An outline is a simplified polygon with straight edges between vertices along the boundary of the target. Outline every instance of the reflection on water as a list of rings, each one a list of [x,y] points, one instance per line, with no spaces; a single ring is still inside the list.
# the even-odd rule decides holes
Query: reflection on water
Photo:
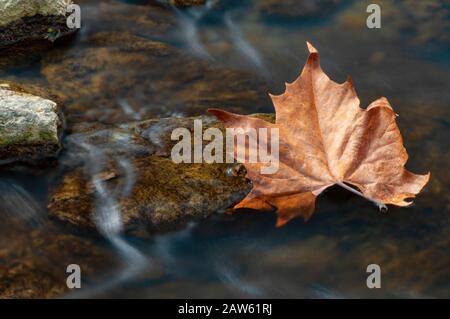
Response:
[[[45,219],[44,210],[28,191],[24,189],[21,185],[16,184],[14,180],[9,179],[0,180],[0,204],[0,213],[5,216],[18,218],[27,223],[37,225],[42,224]]]
[[[118,165],[123,171],[125,178],[125,183],[123,187],[119,192],[110,190],[99,176],[104,168],[103,166],[106,160],[105,155],[102,150],[86,143],[82,143],[80,146],[87,151],[87,158],[84,159],[95,190],[95,205],[92,217],[98,230],[111,244],[125,263],[125,267],[121,269],[119,275],[113,279],[92,288],[70,297],[80,297],[85,298],[102,293],[106,290],[111,288],[132,278],[142,270],[151,267],[150,260],[145,257],[140,251],[128,243],[123,237],[123,230],[124,230],[121,213],[116,196],[129,196],[134,185],[135,177],[134,169],[131,164],[127,159],[121,158],[117,160]]]
[[[255,48],[250,45],[243,35],[239,27],[232,19],[230,13],[225,14],[225,22],[230,31],[232,42],[233,40],[233,46],[242,53],[244,57],[248,59],[250,63],[253,63],[266,78],[269,76],[268,72],[264,65],[263,61],[259,53]]]
[[[419,174],[431,170],[431,182],[408,209],[391,207],[388,214],[381,214],[371,204],[347,192],[331,189],[319,198],[317,212],[308,224],[296,219],[281,230],[274,227],[275,216],[270,214],[242,213],[231,216],[219,215],[177,231],[141,239],[125,237],[118,198],[130,196],[138,174],[124,150],[139,152],[140,145],[129,143],[129,136],[118,136],[108,145],[90,145],[89,140],[111,132],[102,129],[94,133],[69,131],[65,139],[66,150],[57,167],[42,172],[2,169],[0,177],[0,220],[18,219],[29,227],[38,228],[47,221],[44,194],[68,167],[82,163],[91,178],[96,201],[92,213],[98,229],[107,242],[114,257],[106,277],[90,271],[87,288],[63,296],[73,297],[100,296],[123,297],[280,297],[333,298],[384,297],[450,297],[449,216],[449,151],[448,147],[450,84],[449,46],[442,29],[450,20],[444,13],[435,12],[424,4],[411,4],[415,11],[411,12],[391,1],[383,2],[383,26],[380,31],[365,28],[365,1],[346,1],[325,15],[280,18],[280,9],[273,17],[264,1],[231,2],[209,1],[205,7],[182,10],[169,7],[156,7],[137,1],[83,1],[83,30],[73,42],[49,51],[37,52],[32,65],[0,69],[2,77],[19,82],[49,85],[70,105],[69,123],[80,124],[85,118],[101,120],[98,113],[116,124],[155,116],[204,114],[208,106],[220,106],[244,113],[273,111],[262,86],[247,88],[252,83],[262,83],[274,93],[279,93],[297,76],[306,56],[305,41],[309,40],[321,51],[323,69],[339,83],[351,74],[363,107],[380,96],[387,96],[399,116],[398,120],[410,157],[407,167]],[[113,161],[126,182],[110,190],[103,181],[102,170],[107,161]],[[382,270],[382,290],[368,290],[365,284],[367,264],[378,263]],[[0,252],[24,247],[23,241],[13,239],[22,233],[9,230],[0,234],[0,243],[15,242],[18,246],[2,244]],[[150,40],[162,41],[182,49],[182,57],[175,55]],[[18,257],[8,251],[4,268],[15,258],[26,264],[27,252]],[[42,246],[49,259],[58,259],[58,252]],[[93,238],[100,250],[105,244],[102,238]],[[108,70],[100,69],[99,61],[108,65]],[[66,76],[72,80],[62,83],[55,83]],[[83,66],[77,65],[77,58],[86,62]],[[59,232],[73,231],[63,227]]]
[[[175,12],[178,18],[179,30],[180,35],[182,35],[183,44],[188,48],[196,55],[202,58],[208,59],[212,59],[212,58],[203,45],[199,37],[198,23],[204,14],[209,10],[211,6],[211,2],[208,2],[204,8],[191,10],[186,12],[176,8],[174,5],[172,8]]]

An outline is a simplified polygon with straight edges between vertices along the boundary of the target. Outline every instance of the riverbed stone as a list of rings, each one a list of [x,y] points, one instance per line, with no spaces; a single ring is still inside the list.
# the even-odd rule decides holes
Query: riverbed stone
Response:
[[[159,117],[179,117],[203,114],[208,107],[224,107],[235,112],[242,112],[251,105],[253,111],[260,112],[271,107],[270,100],[267,94],[268,90],[264,79],[254,74],[214,64],[197,57],[191,56],[168,44],[125,32],[99,32],[86,39],[87,47],[69,51],[57,50],[48,55],[42,62],[42,73],[47,78],[50,88],[63,102],[69,128],[75,124],[85,122],[98,122],[108,124],[124,123]]]
[[[33,161],[56,156],[61,148],[60,137],[63,124],[63,120],[57,103],[51,100],[30,94],[20,90],[18,86],[14,86],[7,83],[0,83],[0,164],[16,161]]]
[[[38,1],[32,0],[9,0],[0,2],[0,26],[4,26],[10,23],[21,19],[28,16],[29,17],[37,15],[47,16],[50,15],[65,15],[67,6],[73,2],[70,0],[42,0]]]
[[[0,299],[11,298],[54,298],[71,292],[66,285],[67,275],[66,270],[68,265],[76,263],[82,270],[82,288],[87,289],[99,281],[105,280],[100,273],[107,275],[121,265],[120,261],[106,245],[100,243],[93,238],[83,237],[58,228],[50,223],[46,223],[37,227],[30,227],[19,221],[1,218],[3,235],[0,239],[0,258],[2,262],[0,266]]]
[[[95,229],[95,215],[101,207],[107,204],[105,200],[120,210],[126,233],[144,237],[154,233],[177,228],[190,221],[201,220],[215,213],[225,213],[246,196],[251,189],[251,182],[245,178],[245,169],[241,164],[227,163],[200,164],[174,163],[170,157],[171,149],[178,141],[171,141],[171,133],[173,129],[182,127],[192,131],[194,120],[202,120],[204,130],[210,127],[224,128],[213,117],[204,116],[200,117],[156,119],[108,129],[84,129],[82,133],[75,134],[68,138],[70,143],[69,152],[62,161],[68,167],[72,166],[62,178],[60,183],[51,191],[48,204],[49,215],[54,218],[85,229]],[[272,115],[256,115],[263,118],[274,119]]]
[[[21,42],[42,39],[53,41],[65,35],[73,33],[77,30],[67,28],[66,8],[73,2],[69,0],[44,0],[40,1],[30,0],[10,0],[0,2],[0,47],[16,44]]]

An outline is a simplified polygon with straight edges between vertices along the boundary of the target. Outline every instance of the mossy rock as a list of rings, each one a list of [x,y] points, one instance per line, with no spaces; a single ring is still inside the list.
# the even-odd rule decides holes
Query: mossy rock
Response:
[[[57,219],[85,229],[95,229],[95,213],[104,203],[95,185],[100,185],[108,192],[107,199],[113,201],[115,207],[119,208],[126,233],[145,237],[157,232],[177,228],[190,221],[204,219],[216,213],[230,212],[232,207],[244,198],[252,188],[251,182],[245,177],[245,168],[240,164],[229,163],[195,164],[185,163],[175,164],[170,157],[171,150],[177,141],[171,141],[171,133],[173,129],[182,127],[192,131],[194,120],[201,118],[204,130],[211,127],[224,128],[214,117],[201,117],[156,119],[113,128],[98,128],[90,129],[85,127],[68,138],[68,153],[62,161],[71,167],[50,194],[48,208],[50,216]],[[274,116],[261,114],[258,117],[273,121]]]
[[[16,161],[24,161],[31,162],[42,159],[57,156],[61,148],[60,138],[63,126],[63,118],[57,103],[45,98],[27,93],[26,89],[16,85],[7,83],[0,83],[0,164],[10,163]]]

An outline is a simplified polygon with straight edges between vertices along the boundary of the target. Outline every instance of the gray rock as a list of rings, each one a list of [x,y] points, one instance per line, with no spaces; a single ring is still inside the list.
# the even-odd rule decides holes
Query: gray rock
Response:
[[[69,29],[66,24],[66,12],[67,6],[71,4],[71,0],[11,0],[7,1],[0,1],[0,47],[4,47],[26,41],[45,39],[53,41],[62,36],[73,33],[77,29]]]
[[[61,147],[60,140],[60,135],[63,121],[57,103],[47,99],[20,91],[15,90],[10,84],[4,83],[0,85],[0,164],[9,163],[15,161],[31,161],[56,156]]]
[[[38,1],[34,0],[10,0],[6,1],[0,1],[0,26],[4,26],[12,22],[17,21],[25,17],[29,17],[37,15],[47,16],[52,15],[56,16],[61,15],[65,15],[67,6],[73,2],[70,0],[42,0]]]

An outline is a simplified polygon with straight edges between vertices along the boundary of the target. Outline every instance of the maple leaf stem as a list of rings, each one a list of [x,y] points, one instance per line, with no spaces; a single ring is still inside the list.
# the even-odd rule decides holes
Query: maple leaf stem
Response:
[[[366,196],[362,193],[355,189],[342,182],[341,182],[336,183],[336,184],[347,190],[364,198],[376,204],[378,208],[379,208],[381,212],[387,212],[388,209],[386,205],[383,203],[379,201],[373,199]]]

